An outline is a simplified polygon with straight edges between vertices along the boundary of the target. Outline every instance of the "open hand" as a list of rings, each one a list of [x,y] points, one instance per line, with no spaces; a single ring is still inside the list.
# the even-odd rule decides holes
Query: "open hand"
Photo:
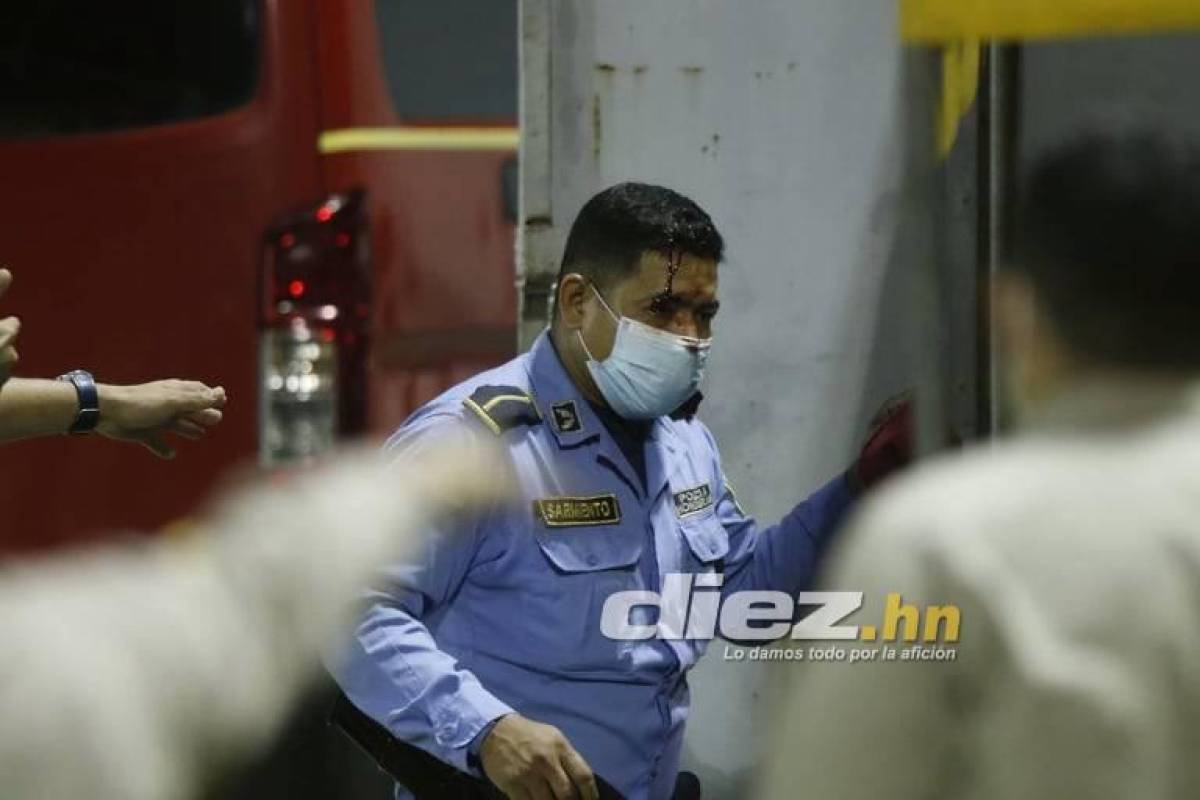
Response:
[[[872,420],[867,438],[850,473],[859,491],[869,489],[906,466],[913,460],[914,444],[914,393],[910,390],[888,399]]]
[[[161,458],[174,458],[175,450],[163,437],[169,433],[189,439],[199,439],[222,419],[222,410],[227,400],[222,387],[211,388],[196,381],[162,380],[138,385],[98,385],[100,414],[96,432],[110,439],[141,443]]]

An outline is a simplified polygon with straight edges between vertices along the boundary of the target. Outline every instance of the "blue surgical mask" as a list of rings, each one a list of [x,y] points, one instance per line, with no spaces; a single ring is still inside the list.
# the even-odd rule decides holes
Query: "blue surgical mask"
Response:
[[[660,330],[624,316],[618,318],[597,290],[592,287],[604,308],[617,323],[617,332],[612,351],[602,362],[593,358],[578,329],[577,334],[588,358],[587,368],[603,397],[614,412],[622,418],[633,420],[650,420],[669,414],[677,409],[696,392],[704,376],[712,340],[687,337]]]

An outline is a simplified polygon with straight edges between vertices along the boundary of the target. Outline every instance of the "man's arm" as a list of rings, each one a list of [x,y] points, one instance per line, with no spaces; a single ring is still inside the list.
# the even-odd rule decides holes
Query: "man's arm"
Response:
[[[468,523],[471,530],[430,529],[426,534],[424,557],[388,569],[385,579],[388,586],[370,593],[370,605],[358,624],[348,648],[331,665],[331,671],[351,701],[399,739],[419,747],[463,771],[470,772],[469,745],[491,722],[514,711],[484,688],[475,676],[459,666],[454,658],[440,649],[422,619],[452,599],[468,572],[480,541],[476,523]],[[429,416],[409,425],[389,443],[388,450],[399,457],[416,456],[471,437],[461,420],[449,415]]]
[[[911,460],[913,407],[910,396],[900,395],[887,401],[873,419],[865,443],[851,466],[799,504],[776,525],[760,531],[754,520],[743,512],[725,478],[718,459],[716,469],[721,479],[716,510],[730,538],[730,550],[726,560],[723,594],[744,590],[782,591],[793,595],[809,586],[819,559],[859,496],[903,467]],[[711,434],[705,429],[714,454],[719,452]]]
[[[211,388],[195,381],[164,380],[134,386],[96,385],[99,412],[95,429],[100,435],[113,439],[141,443],[161,458],[173,458],[175,451],[163,438],[167,432],[191,439],[198,439],[211,427],[220,422],[226,399],[223,387]],[[15,344],[21,328],[17,317],[0,318],[0,444],[28,438],[66,433],[72,426],[80,409],[79,394],[72,382],[29,379],[10,379],[10,373],[19,360]],[[14,278],[9,270],[0,268],[0,299],[6,294]]]
[[[370,604],[347,648],[329,668],[351,702],[400,740],[415,745],[466,773],[487,777],[509,796],[576,796],[584,800],[598,798],[597,784],[589,766],[558,729],[521,716],[487,690],[477,678],[441,649],[422,620],[454,598],[471,567],[484,535],[478,517],[466,530],[430,529],[424,558],[391,568],[387,574],[388,588],[371,593]],[[388,450],[406,459],[475,436],[456,416],[430,415],[409,424],[389,442]]]
[[[96,432],[108,438],[140,443],[162,458],[172,458],[175,450],[163,438],[169,432],[192,440],[201,437],[208,428],[220,422],[226,398],[223,387],[212,388],[195,381],[165,380],[145,384],[126,386],[97,384],[100,412]],[[12,378],[0,389],[0,443],[64,433],[70,428],[78,410],[78,397],[74,385],[64,381]]]
[[[800,503],[776,525],[763,529],[740,508],[728,484],[723,484],[718,493],[717,513],[729,536],[730,548],[725,563],[724,595],[745,590],[783,591],[793,595],[809,586],[820,557],[854,501],[855,493],[844,473],[838,476]]]
[[[0,444],[23,439],[65,433],[75,419],[78,406],[76,389],[72,384],[59,381],[15,378],[8,381],[0,392]]]

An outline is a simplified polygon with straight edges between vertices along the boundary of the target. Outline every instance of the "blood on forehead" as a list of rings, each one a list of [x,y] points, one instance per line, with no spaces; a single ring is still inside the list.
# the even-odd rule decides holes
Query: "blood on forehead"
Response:
[[[651,300],[650,309],[656,313],[667,310],[667,303],[673,298],[673,284],[676,276],[681,266],[683,253],[675,247],[675,232],[673,228],[668,237],[666,252],[667,260],[666,280],[664,289]]]

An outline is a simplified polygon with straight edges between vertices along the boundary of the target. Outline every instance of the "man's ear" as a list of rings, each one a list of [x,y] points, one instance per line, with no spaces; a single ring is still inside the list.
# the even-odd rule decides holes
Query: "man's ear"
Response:
[[[581,328],[584,324],[585,304],[589,294],[589,284],[587,279],[577,273],[571,273],[562,277],[557,288],[556,303],[560,317],[565,327],[572,330]]]

